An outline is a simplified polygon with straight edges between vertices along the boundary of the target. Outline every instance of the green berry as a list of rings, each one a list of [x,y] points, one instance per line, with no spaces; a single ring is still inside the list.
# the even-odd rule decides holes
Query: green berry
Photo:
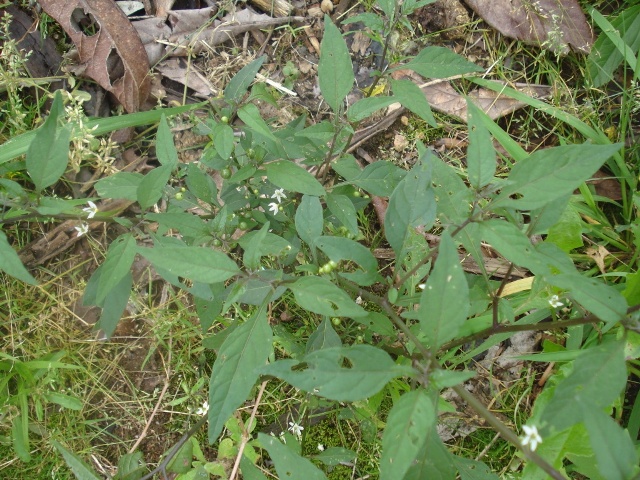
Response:
[[[238,225],[238,226],[241,230],[245,230],[249,227],[248,226],[247,222],[241,221]]]
[[[213,246],[218,247],[222,246],[222,241],[220,239],[216,238],[212,241]]]
[[[175,195],[175,199],[178,200],[182,200],[183,198],[183,193],[181,192],[177,192]]]
[[[220,120],[221,120],[222,123],[227,124],[229,123],[229,118],[226,116],[222,116]]]
[[[356,197],[361,197],[361,192],[358,190],[356,190],[353,192],[353,196]]]
[[[341,319],[337,317],[335,317],[331,319],[333,325],[335,326],[339,326],[341,323]]]
[[[220,171],[220,174],[223,179],[227,179],[231,177],[232,175],[232,173],[230,169],[229,168],[225,168]]]

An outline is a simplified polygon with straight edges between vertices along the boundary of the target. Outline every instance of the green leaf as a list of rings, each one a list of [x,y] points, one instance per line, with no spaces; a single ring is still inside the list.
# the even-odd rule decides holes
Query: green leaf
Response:
[[[309,460],[297,454],[293,450],[282,443],[278,438],[262,433],[258,433],[258,439],[263,448],[268,452],[269,456],[273,462],[278,476],[279,480],[290,479],[295,480],[303,478],[306,480],[326,480],[324,473],[320,470]]]
[[[342,343],[340,338],[333,328],[328,316],[325,318],[314,332],[309,337],[306,347],[306,353],[325,348],[337,347],[341,347]]]
[[[332,110],[337,113],[341,109],[342,103],[353,87],[355,79],[354,73],[349,51],[340,31],[334,24],[329,16],[325,14],[324,21],[324,32],[321,44],[321,51],[318,68],[318,77],[320,90],[325,100]]]
[[[65,461],[78,480],[100,480],[101,478],[76,454],[68,450],[56,440],[52,439],[51,442],[54,447],[61,453]]]
[[[396,5],[396,0],[376,0],[376,4],[378,5],[390,22],[393,19],[395,11]]]
[[[235,329],[225,340],[220,349],[212,369],[209,392],[208,431],[209,443],[215,442],[222,431],[225,423],[233,413],[247,398],[259,376],[257,369],[264,365],[272,351],[272,332],[264,308],[261,308],[246,321]]]
[[[396,365],[386,352],[377,348],[367,345],[356,345],[348,347],[336,347],[313,351],[299,359],[294,360],[290,359],[277,361],[262,368],[261,373],[265,375],[273,375],[304,391],[336,401],[357,401],[371,396],[378,392],[393,378],[412,373],[412,368]],[[349,361],[345,367],[345,359]]]
[[[394,404],[389,414],[382,439],[382,457],[380,461],[380,480],[394,480],[403,478],[417,457],[426,441],[425,432],[432,427],[436,419],[436,411],[426,391],[422,389],[418,389],[405,394]]]
[[[490,134],[483,122],[482,116],[487,115],[469,99],[467,97],[469,144],[467,151],[467,160],[469,180],[472,187],[479,191],[483,187],[492,182],[494,177],[496,166],[496,154]]]
[[[31,461],[30,449],[28,433],[28,418],[23,414],[19,414],[12,418],[12,427],[11,434],[15,451],[19,459],[26,463]]]
[[[564,209],[556,223],[549,229],[545,241],[555,244],[564,251],[568,253],[572,250],[583,246],[582,235],[582,221],[579,213],[573,205],[569,204]]]
[[[327,206],[330,211],[340,222],[344,226],[345,226],[352,235],[358,235],[358,230],[357,213],[354,205],[350,198],[345,195],[343,195],[332,193],[326,195],[325,199]]]
[[[185,212],[173,211],[174,212],[154,213],[145,214],[144,218],[152,222],[156,222],[165,229],[174,229],[179,231],[184,238],[195,238],[210,237],[208,226],[205,220],[201,218],[197,215]]]
[[[334,466],[338,465],[342,463],[353,462],[357,458],[357,454],[351,450],[341,447],[330,447],[317,454],[312,457],[325,465],[330,466]]]
[[[176,148],[174,144],[173,137],[166,120],[166,116],[162,115],[158,128],[156,139],[156,152],[158,160],[162,166],[166,166],[173,170],[178,166],[178,156]]]
[[[267,478],[252,462],[246,455],[242,455],[240,462],[240,468],[243,480],[267,480]]]
[[[229,82],[227,86],[224,90],[224,98],[229,102],[239,102],[245,94],[265,60],[267,56],[263,56],[259,57],[241,69]]]
[[[370,116],[375,112],[392,104],[398,101],[395,97],[385,96],[377,96],[373,97],[366,97],[359,100],[350,106],[347,112],[347,119],[351,122],[358,122]]]
[[[28,284],[35,285],[37,284],[36,279],[27,271],[15,250],[10,245],[4,232],[0,231],[0,270]]]
[[[618,290],[595,279],[586,277],[578,273],[566,273],[568,274],[550,275],[545,277],[546,281],[550,284],[566,290],[570,293],[573,298],[585,308],[602,320],[609,323],[609,328],[626,316],[627,308],[627,303],[625,298]]]
[[[455,53],[450,48],[430,46],[420,51],[419,54],[405,65],[397,68],[404,68],[412,70],[421,75],[428,78],[446,78],[452,76],[481,71],[480,67],[470,62],[463,57]]]
[[[243,258],[243,263],[246,268],[256,270],[260,265],[260,261],[262,254],[262,246],[270,228],[270,222],[266,222],[259,231],[254,233],[251,238],[251,242],[245,243]]]
[[[64,118],[64,108],[59,90],[54,96],[54,100],[49,115],[42,126],[36,130],[35,136],[26,153],[26,167],[37,191],[41,191],[45,188],[54,184],[65,172],[68,162],[69,145],[72,127],[68,124],[59,127],[59,122]]]
[[[161,166],[152,170],[144,176],[139,185],[136,192],[137,196],[137,200],[141,207],[141,208],[146,209],[156,204],[158,200],[162,197],[164,187],[170,179],[172,171],[171,167],[167,166]]]
[[[118,471],[115,480],[139,480],[146,471],[146,465],[143,459],[142,453],[139,451],[135,451],[135,452],[122,455],[118,460]]]
[[[463,457],[454,455],[452,456],[453,462],[459,472],[461,480],[499,480],[500,477],[493,473],[489,467],[483,462],[465,458]]]
[[[401,105],[420,117],[430,125],[435,127],[437,124],[424,93],[413,81],[407,79],[397,80],[390,79],[390,82],[394,97]]]
[[[638,455],[634,445],[627,431],[622,429],[611,417],[598,409],[583,407],[583,416],[600,473],[609,480],[623,480],[634,478],[638,473]]]
[[[204,172],[196,162],[188,163],[187,169],[186,184],[188,189],[195,197],[207,203],[214,205],[218,205],[217,198],[217,188],[215,183],[211,177]]]
[[[589,348],[573,362],[573,371],[555,387],[554,395],[545,407],[541,417],[542,428],[540,433],[543,437],[555,431],[561,431],[584,420],[584,409],[602,409],[611,405],[619,395],[626,383],[627,375],[624,356],[624,343],[617,341],[609,341]]]
[[[323,236],[316,239],[315,245],[325,253],[330,259],[337,263],[344,261],[356,263],[361,267],[354,271],[354,269],[341,269],[337,270],[338,275],[354,282],[359,285],[368,286],[382,279],[378,273],[378,263],[376,259],[368,248],[354,240],[342,237]]]
[[[101,198],[123,199],[133,201],[137,201],[137,192],[140,184],[144,176],[136,172],[117,172],[117,173],[101,179],[94,185],[98,193]]]
[[[102,330],[108,339],[112,336],[124,312],[129,300],[133,283],[132,273],[128,272],[109,292],[105,298],[100,318],[95,327]]]
[[[138,248],[137,252],[149,260],[155,267],[164,269],[175,275],[185,277],[197,282],[208,283],[222,282],[238,274],[240,270],[234,261],[221,252],[209,248],[194,246],[181,247],[173,246],[157,246],[153,248]]]
[[[96,295],[96,305],[104,305],[104,300],[110,292],[129,272],[136,254],[136,242],[135,237],[131,234],[123,234],[110,244],[105,260],[99,268],[100,272],[100,278]]]
[[[235,139],[233,130],[228,124],[220,123],[215,125],[212,131],[212,137],[214,149],[222,159],[229,159],[234,151],[235,143]]]
[[[78,411],[82,410],[84,404],[80,399],[67,395],[55,392],[48,392],[43,394],[44,398],[48,401],[59,405],[65,408]]]
[[[269,181],[275,185],[286,190],[314,196],[323,196],[325,192],[324,188],[317,179],[306,170],[291,161],[283,160],[279,160],[264,165]]]
[[[299,278],[295,283],[288,286],[294,294],[297,302],[301,307],[312,312],[332,317],[335,316],[354,317],[365,316],[366,312],[359,306],[342,290],[325,278],[308,276]]]
[[[620,149],[621,144],[602,145],[584,144],[553,147],[536,151],[525,159],[515,164],[499,196],[492,203],[492,207],[505,206],[523,210],[527,210],[539,208],[556,199],[571,193],[594,174],[602,165]],[[514,199],[508,198],[517,193],[520,198]]]
[[[238,117],[254,132],[264,137],[273,141],[277,141],[277,140],[270,128],[262,118],[258,109],[254,104],[247,104],[238,110]]]
[[[192,442],[193,436],[189,440],[182,445],[167,466],[167,471],[174,473],[186,473],[192,470],[193,454],[193,444]]]
[[[428,231],[436,216],[436,205],[434,193],[431,187],[431,152],[428,150],[407,174],[394,190],[390,198],[384,224],[386,238],[399,258],[411,227],[425,226]]]
[[[469,299],[469,288],[463,271],[460,264],[456,246],[448,233],[444,233],[441,238],[437,260],[421,294],[419,310],[417,314],[421,322],[421,331],[426,337],[429,346],[435,349],[455,337],[462,324],[466,321],[470,306]]]

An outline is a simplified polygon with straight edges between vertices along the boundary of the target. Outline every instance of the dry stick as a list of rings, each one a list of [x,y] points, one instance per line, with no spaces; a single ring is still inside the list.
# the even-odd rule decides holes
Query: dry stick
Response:
[[[230,480],[234,480],[238,474],[239,466],[244,450],[250,438],[250,434],[245,427],[243,430],[242,438],[237,456],[230,476]],[[248,421],[245,425],[250,426],[252,422],[255,418],[260,401],[266,387],[268,381],[264,381],[261,385],[258,393],[256,399],[254,406],[252,410],[251,415]]]
[[[155,406],[143,430],[135,443],[129,451],[130,454],[134,452],[139,445],[146,436],[149,428],[160,406],[164,396],[165,395],[170,383],[170,368],[172,356],[172,337],[170,337],[169,342],[169,350],[166,364],[164,361],[164,357],[160,356],[165,364],[165,370],[166,378],[165,382]]]

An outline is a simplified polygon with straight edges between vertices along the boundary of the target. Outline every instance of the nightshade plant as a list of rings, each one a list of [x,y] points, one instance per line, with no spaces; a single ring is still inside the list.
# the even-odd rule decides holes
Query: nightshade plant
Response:
[[[574,192],[604,164],[624,165],[620,146],[595,133],[590,143],[558,146],[527,154],[478,108],[469,101],[467,181],[433,152],[419,144],[419,159],[408,172],[384,159],[362,168],[346,150],[359,121],[397,101],[428,122],[435,122],[422,93],[411,81],[390,81],[390,95],[367,97],[347,106],[345,100],[355,84],[349,52],[338,28],[326,16],[318,74],[321,93],[333,113],[331,120],[308,126],[304,116],[277,130],[268,125],[247,93],[264,59],[258,58],[233,77],[211,117],[197,128],[212,139],[199,162],[180,164],[165,115],[160,120],[155,143],[159,165],[146,174],[119,172],[96,183],[99,199],[123,199],[138,203],[142,213],[136,217],[110,217],[85,202],[48,199],[44,193],[65,173],[71,127],[65,123],[60,94],[56,95],[49,119],[32,135],[25,166],[35,188],[29,193],[13,180],[1,179],[2,225],[18,217],[77,215],[79,228],[87,219],[116,221],[128,230],[110,244],[106,258],[88,282],[83,302],[103,308],[99,328],[112,335],[133,287],[131,268],[137,254],[145,258],[168,283],[191,293],[205,333],[232,307],[248,312],[246,320],[237,319],[223,331],[210,379],[207,417],[209,442],[217,442],[231,416],[253,393],[257,383],[277,378],[308,394],[337,402],[367,401],[397,378],[409,380],[410,390],[397,397],[386,420],[379,463],[382,480],[434,478],[499,478],[481,462],[452,454],[436,432],[441,390],[451,388],[505,439],[519,448],[527,461],[522,478],[563,478],[568,463],[578,472],[597,472],[602,478],[627,479],[639,474],[637,450],[630,436],[610,415],[628,379],[624,360],[638,357],[637,286],[584,276],[564,249],[548,241],[532,243],[531,236],[544,234],[560,220]],[[518,331],[567,330],[567,351],[544,353],[531,358],[562,364],[539,397],[523,432],[514,432],[462,385],[476,373],[461,368],[469,359]],[[303,354],[290,358],[275,358],[269,306],[285,295],[316,317],[318,325]],[[396,257],[384,271],[368,247],[359,242],[358,214],[368,205],[368,196],[389,197],[383,235]],[[477,72],[477,66],[444,48],[428,47],[401,66],[433,79]],[[266,450],[280,478],[326,478],[322,470],[274,437],[259,432],[255,446]],[[499,282],[484,267],[481,243],[488,243],[514,267],[525,268],[533,274],[529,289],[506,295],[509,273]],[[0,236],[0,269],[24,281],[35,283],[2,232]],[[385,32],[419,3],[378,0],[383,15],[376,20]],[[331,325],[336,318],[362,325],[362,343],[345,344]],[[507,177],[497,177],[493,135],[515,161]],[[100,478],[76,455],[54,443],[80,478]],[[125,460],[118,478],[143,478],[137,455]],[[248,456],[237,458],[244,478],[263,478]],[[473,258],[482,271],[477,277],[462,271],[460,251]],[[571,300],[572,312],[566,320],[555,316],[556,307]],[[329,167],[339,177],[331,187],[318,180]],[[438,232],[439,242],[434,248],[425,240],[424,231]],[[21,427],[18,445],[23,452],[29,431]],[[478,78],[476,82],[514,95],[518,94]],[[219,190],[210,175],[218,170],[224,180]],[[161,213],[152,209],[162,198],[168,206]],[[229,120],[238,117],[244,124],[236,131]],[[573,125],[587,132],[588,127],[572,116]]]

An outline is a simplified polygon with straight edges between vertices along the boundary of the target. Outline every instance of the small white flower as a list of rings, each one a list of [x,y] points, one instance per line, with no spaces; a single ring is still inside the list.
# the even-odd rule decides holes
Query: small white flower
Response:
[[[424,284],[419,284],[418,287],[420,290],[424,290],[426,288],[426,284],[422,283]]]
[[[205,401],[202,406],[197,409],[195,413],[198,415],[199,415],[203,416],[207,414],[209,407],[208,401]]]
[[[323,444],[318,444],[317,449],[321,452],[325,450],[325,448]]]
[[[549,305],[553,308],[558,308],[563,306],[564,305],[560,300],[558,296],[559,295],[553,295],[548,301]]]
[[[272,199],[276,199],[276,200],[278,204],[281,203],[282,198],[283,199],[286,199],[287,197],[284,192],[284,190],[282,187],[281,189],[277,189],[271,197]]]
[[[363,301],[361,296],[359,296],[355,299],[355,303],[358,305],[362,305]]]
[[[88,214],[86,218],[91,219],[98,213],[98,209],[94,202],[90,201],[87,202],[89,206],[82,209],[84,212]]]
[[[89,225],[85,223],[83,223],[80,225],[73,228],[79,233],[77,233],[77,237],[81,237],[81,236],[86,234],[89,230]]]
[[[539,434],[536,426],[530,426],[524,425],[522,428],[524,432],[524,436],[522,439],[522,446],[528,446],[533,451],[535,451],[538,445],[542,443],[542,439]]]
[[[280,440],[285,444],[286,444],[286,441],[285,432],[281,432],[279,436]]]
[[[301,426],[294,422],[289,422],[289,426],[288,430],[293,434],[300,440],[302,435],[302,432],[305,428]]]
[[[277,214],[279,210],[279,206],[278,203],[272,202],[270,203],[269,204],[269,211],[270,211],[275,215]]]

